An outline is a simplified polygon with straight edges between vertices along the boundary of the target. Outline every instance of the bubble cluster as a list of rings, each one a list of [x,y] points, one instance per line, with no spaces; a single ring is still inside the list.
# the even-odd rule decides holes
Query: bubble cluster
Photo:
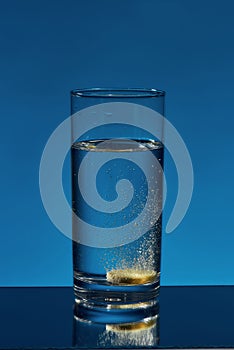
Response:
[[[115,285],[132,285],[152,283],[159,279],[160,271],[160,258],[161,236],[161,215],[160,215],[162,208],[162,180],[161,167],[156,168],[154,163],[152,167],[148,167],[151,169],[147,177],[148,181],[148,190],[151,194],[150,200],[147,204],[147,208],[145,214],[140,221],[136,221],[134,224],[134,228],[145,227],[145,221],[150,221],[151,226],[150,230],[132,243],[123,245],[106,252],[103,261],[106,271],[106,278],[109,283]],[[145,191],[143,186],[139,186],[137,193],[138,198],[144,198]],[[144,207],[144,202],[138,201],[137,205],[138,205],[142,211]],[[134,229],[128,232],[128,236],[134,235]],[[134,208],[130,215],[135,215]],[[126,219],[123,215],[123,224]],[[158,162],[162,162],[160,158]],[[123,241],[126,239],[123,236]]]
[[[116,285],[133,285],[151,283],[155,282],[159,278],[160,272],[160,253],[161,239],[160,241],[161,233],[161,224],[159,221],[152,229],[133,245],[132,244],[116,248],[112,251],[112,255],[111,259],[108,259],[109,254],[105,254],[107,258],[106,263],[106,278],[109,283]]]

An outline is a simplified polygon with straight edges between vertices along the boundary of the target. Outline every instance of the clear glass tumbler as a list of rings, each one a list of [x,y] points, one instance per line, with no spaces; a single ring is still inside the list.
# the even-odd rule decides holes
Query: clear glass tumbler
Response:
[[[109,323],[111,317],[115,319],[117,310],[127,313],[129,322],[136,321],[133,311],[137,309],[138,321],[146,315],[145,310],[155,304],[159,290],[160,274],[163,174],[163,136],[164,92],[156,89],[130,88],[123,89],[93,88],[89,89],[76,89],[71,92],[72,118],[72,148],[71,152],[72,174],[73,243],[74,288],[77,312],[81,318],[87,313],[97,321],[97,310],[108,311],[108,319],[102,320]]]

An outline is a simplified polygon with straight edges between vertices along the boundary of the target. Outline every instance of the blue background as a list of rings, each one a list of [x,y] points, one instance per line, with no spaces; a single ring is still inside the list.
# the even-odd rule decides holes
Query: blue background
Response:
[[[1,75],[0,82],[1,148],[1,225],[0,248],[0,282],[1,286],[58,285],[72,285],[71,252],[71,241],[58,232],[47,216],[40,199],[38,176],[40,158],[47,139],[60,122],[69,116],[70,106],[69,92],[72,88],[98,86],[139,86],[154,87],[166,90],[166,116],[174,124],[186,143],[192,158],[195,176],[194,194],[188,213],[179,227],[171,234],[163,234],[162,285],[217,284],[234,284],[233,185],[234,168],[233,164],[234,92],[234,31],[233,20],[234,2],[230,0],[124,0],[69,0],[65,1],[57,0],[12,0],[1,2],[0,21],[1,54],[0,59]],[[166,205],[164,221],[168,220],[177,192],[177,179],[173,162],[167,153],[166,162],[166,173],[169,194]]]

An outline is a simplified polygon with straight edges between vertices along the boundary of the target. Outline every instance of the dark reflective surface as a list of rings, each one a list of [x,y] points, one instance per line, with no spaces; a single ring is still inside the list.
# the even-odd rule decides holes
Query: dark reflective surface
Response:
[[[65,287],[41,288],[0,288],[0,349],[13,348],[53,348],[57,349],[82,348],[112,348],[179,347],[234,347],[234,286],[218,286],[216,287],[161,287],[160,302],[160,317],[153,318],[144,323],[140,322],[124,325],[83,322],[73,316],[73,289]]]

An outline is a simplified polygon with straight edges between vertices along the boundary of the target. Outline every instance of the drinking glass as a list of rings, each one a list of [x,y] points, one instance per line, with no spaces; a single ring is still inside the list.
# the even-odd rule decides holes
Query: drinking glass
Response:
[[[159,291],[160,277],[163,189],[163,120],[165,92],[157,89],[135,88],[92,88],[88,89],[76,89],[71,92],[72,122],[71,128],[72,138],[71,161],[72,174],[73,246],[73,259],[75,307],[80,318],[90,317],[94,320],[101,319],[106,322],[113,320],[134,322],[154,314]],[[103,312],[107,312],[107,318],[103,317]]]

